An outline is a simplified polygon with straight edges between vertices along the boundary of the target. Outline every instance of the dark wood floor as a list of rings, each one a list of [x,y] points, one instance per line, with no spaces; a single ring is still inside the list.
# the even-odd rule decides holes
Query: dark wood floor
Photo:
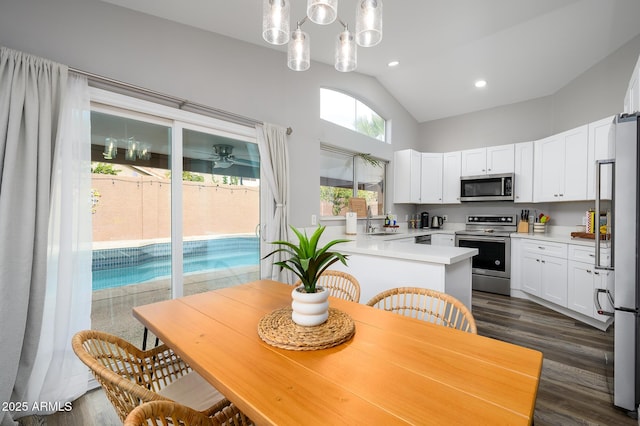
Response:
[[[536,404],[535,425],[638,425],[638,422],[614,407],[612,401],[613,371],[612,367],[613,353],[613,327],[605,333],[529,301],[486,293],[473,292],[473,314],[477,322],[479,334],[538,350],[544,353],[543,370]],[[23,426],[38,424],[77,426],[121,424],[101,390],[97,389],[74,402],[74,411],[37,419],[24,419]]]
[[[544,355],[543,367],[536,405],[535,416],[535,425],[638,425],[637,421],[613,406],[612,392],[613,384],[613,325],[605,333],[527,300],[473,291],[473,315],[476,320],[479,334],[541,351]]]

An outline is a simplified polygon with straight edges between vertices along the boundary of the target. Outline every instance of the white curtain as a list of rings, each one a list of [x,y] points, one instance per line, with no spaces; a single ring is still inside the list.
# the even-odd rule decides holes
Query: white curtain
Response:
[[[279,240],[288,240],[288,212],[289,190],[289,159],[286,138],[286,128],[265,123],[257,126],[257,137],[260,155],[261,172],[266,182],[270,199],[266,200],[262,203],[267,211],[267,223],[262,225],[262,241],[268,253],[276,246],[270,246],[268,242]],[[290,281],[289,275],[286,270],[282,271],[273,263],[284,259],[280,253],[262,260],[261,269],[261,277],[286,282]]]
[[[86,79],[68,77],[68,67],[0,46],[0,236],[0,349],[0,401],[26,402],[28,410],[13,413],[0,411],[0,422],[3,426],[16,424],[12,418],[35,412],[48,413],[55,409],[55,404],[69,401],[86,391],[87,372],[71,352],[70,337],[76,330],[90,327],[91,250],[89,189],[82,188],[79,176],[84,173],[85,182],[89,181],[89,137],[88,92]],[[51,403],[43,409],[41,403]]]
[[[36,358],[26,391],[25,401],[41,401],[70,402],[86,392],[88,375],[86,367],[73,352],[70,345],[72,336],[78,331],[90,328],[92,267],[92,245],[90,165],[90,104],[87,77],[69,75],[67,90],[53,166],[48,245],[46,289],[42,325]],[[49,410],[38,410],[39,414]]]

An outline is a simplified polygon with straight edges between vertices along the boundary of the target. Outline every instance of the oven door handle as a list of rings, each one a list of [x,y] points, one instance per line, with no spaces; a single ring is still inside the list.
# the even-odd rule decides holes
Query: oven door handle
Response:
[[[510,237],[483,236],[478,235],[457,235],[456,237],[458,241],[481,241],[502,242],[506,242]]]

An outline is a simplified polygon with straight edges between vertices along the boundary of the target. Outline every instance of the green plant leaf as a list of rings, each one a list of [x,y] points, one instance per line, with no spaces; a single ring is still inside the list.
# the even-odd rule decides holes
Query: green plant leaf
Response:
[[[304,287],[306,292],[312,293],[316,291],[316,284],[319,276],[323,272],[331,265],[338,261],[346,265],[347,256],[335,251],[329,251],[330,248],[339,243],[350,241],[343,239],[334,240],[329,242],[323,247],[318,249],[318,243],[326,227],[319,225],[310,238],[304,233],[291,226],[292,230],[298,239],[298,244],[280,240],[270,243],[281,246],[263,257],[264,259],[276,253],[287,253],[290,257],[285,260],[281,260],[273,263],[284,269],[288,270],[295,274],[300,280]]]

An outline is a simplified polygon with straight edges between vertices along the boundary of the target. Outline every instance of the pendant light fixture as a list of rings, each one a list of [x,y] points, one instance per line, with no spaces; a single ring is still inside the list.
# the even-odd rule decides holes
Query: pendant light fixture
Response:
[[[291,70],[298,71],[304,71],[310,68],[310,46],[309,37],[307,33],[300,29],[301,24],[298,24],[296,30],[291,35],[291,39],[288,45],[288,66]]]
[[[337,17],[338,0],[307,0],[307,17],[313,22],[320,25],[327,25],[333,23]]]
[[[290,13],[290,0],[263,0],[263,36],[264,40],[271,44],[278,45],[282,45],[287,43],[289,39],[290,25],[289,27]]]
[[[381,0],[360,0],[357,2],[356,15],[356,38],[358,45],[365,47],[371,47],[377,45],[382,39],[382,15],[383,5]]]
[[[345,25],[344,31],[339,34],[336,41],[335,56],[335,70],[342,72],[349,72],[355,70],[357,66],[357,55],[355,38]]]
[[[357,0],[355,33],[350,31],[347,25],[339,17],[337,12],[338,6],[338,0],[307,0],[307,15],[297,22],[296,30],[289,34],[290,6],[290,0],[263,0],[263,39],[271,44],[280,45],[288,43],[287,60],[289,68],[295,71],[304,71],[310,68],[310,42],[309,35],[301,29],[308,19],[316,24],[327,25],[337,20],[344,29],[337,36],[335,47],[335,69],[342,72],[354,71],[357,67],[357,46],[368,47],[378,45],[382,39],[382,22],[383,0]]]

